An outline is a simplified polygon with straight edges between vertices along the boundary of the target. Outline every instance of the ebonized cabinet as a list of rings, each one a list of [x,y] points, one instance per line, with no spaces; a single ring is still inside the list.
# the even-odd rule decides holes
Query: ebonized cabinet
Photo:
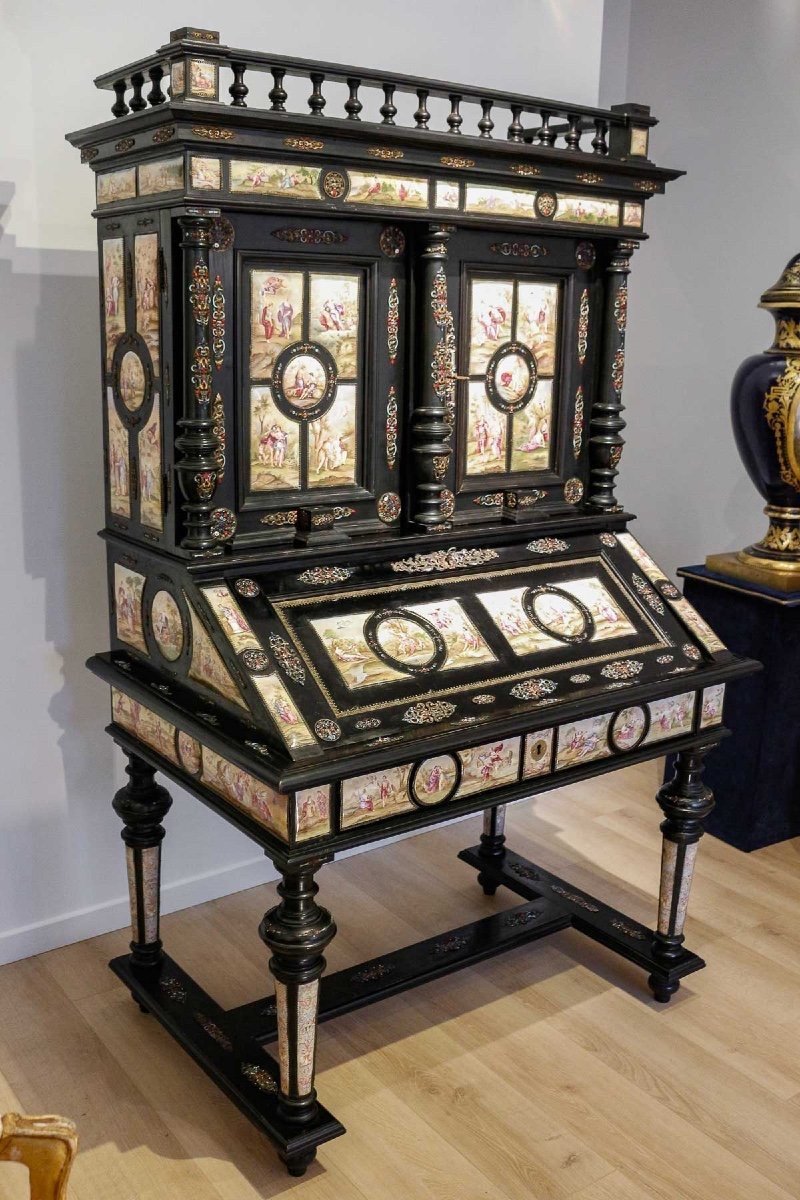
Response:
[[[713,798],[700,779],[704,754],[721,739],[724,684],[754,668],[729,652],[627,530],[631,517],[618,502],[628,270],[643,233],[644,202],[680,173],[653,165],[648,142],[655,120],[643,105],[598,109],[368,70],[226,48],[213,31],[185,28],[154,54],[95,80],[114,94],[113,119],[69,136],[95,174],[101,281],[110,648],[88,664],[112,688],[110,733],[129,758],[129,783],[114,799],[128,853],[133,935],[130,955],[111,964],[130,989],[270,1138],[293,1174],[302,1174],[320,1144],[343,1131],[314,1092],[315,1037],[319,1021],[571,925],[646,969],[655,998],[665,1002],[702,962],[682,944],[695,853]],[[261,922],[275,996],[226,1013],[164,953],[159,936],[160,852],[170,795],[153,778],[158,770],[255,840],[282,872],[281,901]],[[481,843],[462,852],[488,897],[503,885],[520,895],[520,905],[418,945],[323,978],[333,919],[317,902],[316,872],[342,849],[474,811],[486,813]],[[677,754],[674,777],[659,791],[664,851],[657,924],[652,931],[510,851],[502,834],[505,803],[669,751]],[[329,83],[346,85],[342,110],[328,102]],[[410,126],[398,114],[409,93],[416,107]],[[278,1033],[278,1062],[262,1049]]]

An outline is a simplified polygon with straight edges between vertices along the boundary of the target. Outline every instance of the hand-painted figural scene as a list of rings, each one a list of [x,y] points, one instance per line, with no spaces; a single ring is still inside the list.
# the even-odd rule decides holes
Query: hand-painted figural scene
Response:
[[[556,283],[540,280],[472,276],[469,288],[469,331],[470,335],[464,455],[467,475],[489,475],[542,470],[550,464],[553,417],[553,387],[559,323],[559,289]]]
[[[516,654],[531,654],[554,648],[566,641],[575,640],[585,631],[587,643],[634,635],[636,630],[603,584],[594,575],[563,581],[555,591],[546,591],[535,597],[531,610],[537,619],[535,624],[526,611],[526,586],[478,593],[477,598],[483,605]],[[587,627],[584,609],[590,616],[592,625]],[[570,605],[569,596],[574,596],[579,604]]]
[[[338,487],[355,484],[357,475],[358,373],[362,276],[355,274],[288,271],[254,269],[250,274],[251,337],[250,346],[250,490],[255,492]],[[335,375],[332,391],[326,365],[332,358]]]

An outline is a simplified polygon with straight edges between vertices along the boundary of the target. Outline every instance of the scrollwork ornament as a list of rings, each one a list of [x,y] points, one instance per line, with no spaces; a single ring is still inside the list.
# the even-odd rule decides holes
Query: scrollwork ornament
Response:
[[[623,388],[625,357],[624,347],[620,346],[616,351],[612,362],[611,373],[611,379],[612,385],[619,398]]]
[[[398,408],[395,388],[393,384],[389,389],[387,402],[385,427],[386,433],[386,458],[388,469],[393,470],[396,462],[398,442]]]
[[[567,503],[574,504],[579,503],[583,496],[584,490],[583,484],[579,478],[571,478],[565,483],[564,490],[564,498]]]
[[[381,232],[379,239],[379,244],[381,251],[386,257],[393,258],[398,258],[405,252],[406,244],[406,240],[404,232],[396,226],[387,226]]]
[[[300,573],[297,577],[300,582],[316,586],[334,584],[346,581],[355,573],[355,568],[332,566],[319,566],[314,568],[310,568]]]
[[[587,354],[588,344],[589,317],[590,313],[588,288],[584,288],[581,295],[579,305],[577,351],[579,364],[583,365]]]
[[[193,267],[191,273],[191,281],[189,287],[189,300],[196,323],[203,326],[207,326],[209,321],[211,306],[210,280],[208,267],[202,263],[198,262]]]
[[[582,386],[579,386],[576,391],[572,430],[572,443],[574,456],[576,459],[580,456],[583,440],[584,414],[584,391]]]
[[[490,548],[471,548],[459,549],[452,547],[446,550],[440,550],[425,554],[417,554],[412,557],[392,562],[390,567],[394,572],[410,574],[455,570],[482,565],[499,558],[499,552]]]
[[[203,501],[210,499],[213,494],[216,484],[216,472],[211,470],[204,470],[194,474],[194,481],[198,497]]]
[[[397,280],[393,277],[390,282],[387,305],[387,347],[389,362],[392,367],[396,364],[399,345],[399,297]]]
[[[800,479],[793,469],[787,451],[787,444],[794,435],[789,426],[789,415],[800,387],[800,360],[792,358],[787,361],[784,370],[776,382],[765,395],[763,408],[766,421],[774,436],[781,480],[796,490],[800,490]]]
[[[217,274],[214,281],[211,299],[211,322],[212,350],[217,370],[221,370],[224,361],[225,347],[226,317],[225,298],[221,276]]]
[[[446,476],[449,460],[449,455],[435,455],[432,459],[433,472],[434,478],[438,483]]]
[[[223,507],[219,507],[212,510],[210,517],[210,531],[213,538],[218,541],[227,541],[236,533],[237,519],[232,510]]]
[[[191,371],[191,378],[195,399],[199,406],[209,405],[211,396],[211,361],[209,347],[205,344],[199,344],[195,348],[193,353]]]
[[[614,304],[614,316],[617,327],[619,333],[624,335],[626,328],[628,304],[628,292],[627,279],[623,278],[622,282],[616,293]]]
[[[348,180],[346,175],[343,171],[337,170],[327,170],[323,176],[321,182],[321,187],[324,195],[330,199],[336,200],[341,199],[345,196],[348,190]]]
[[[273,654],[280,667],[290,679],[299,684],[305,684],[306,678],[306,672],[300,659],[283,636],[272,632],[269,636],[269,644]]]
[[[401,501],[398,494],[390,492],[386,492],[380,497],[377,503],[377,512],[379,519],[385,523],[392,523],[399,518],[401,511]]]
[[[317,735],[321,740],[329,742],[334,742],[339,740],[341,736],[341,728],[336,721],[329,719],[320,719],[315,724],[314,728]]]
[[[455,509],[455,496],[451,489],[442,487],[440,501],[440,510],[443,517],[449,520],[453,516]]]
[[[215,461],[217,468],[217,477],[218,483],[222,482],[225,476],[226,460],[226,434],[224,404],[220,392],[215,395],[212,407],[212,418],[213,422],[212,431],[216,437],[218,444],[214,454]]]
[[[444,269],[440,264],[436,272],[431,293],[432,312],[440,333],[431,364],[431,370],[434,392],[444,406],[448,423],[453,427],[455,418],[455,334],[453,317],[448,305],[447,280]]]
[[[403,715],[402,720],[407,723],[416,725],[437,723],[450,717],[456,710],[456,706],[450,702],[442,701],[429,701],[412,705]]]

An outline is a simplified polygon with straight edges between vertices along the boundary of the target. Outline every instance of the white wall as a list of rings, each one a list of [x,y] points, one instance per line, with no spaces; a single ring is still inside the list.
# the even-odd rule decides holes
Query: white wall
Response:
[[[184,2],[139,3],[131,14],[81,0],[65,5],[7,0],[0,12],[0,59],[4,120],[0,149],[0,283],[3,470],[0,474],[4,584],[0,597],[3,677],[0,699],[3,793],[0,805],[0,963],[125,924],[127,917],[120,827],[109,803],[121,781],[120,756],[101,730],[109,718],[106,689],[83,669],[87,655],[107,645],[103,551],[93,532],[102,524],[99,346],[92,175],[63,140],[63,132],[106,119],[110,102],[91,85],[92,76],[152,50],[188,21],[219,29],[219,4],[193,0],[188,16]],[[275,8],[247,1],[226,11],[220,34],[226,43],[371,65],[596,104],[599,83],[602,0],[501,0],[488,12],[484,0],[349,0],[345,6],[294,0],[269,27]],[[170,910],[268,879],[268,866],[253,845],[175,788],[165,852],[165,908]]]
[[[704,561],[707,553],[738,549],[766,531],[761,499],[748,480],[735,449],[729,416],[730,383],[741,359],[770,345],[774,322],[757,307],[758,299],[800,247],[796,208],[800,194],[800,156],[795,152],[797,65],[800,42],[800,5],[790,0],[607,0],[600,103],[616,102],[622,92],[628,101],[648,103],[661,122],[652,135],[652,155],[659,164],[685,169],[689,174],[648,203],[645,227],[653,239],[634,254],[630,286],[628,353],[624,392],[628,422],[620,498],[641,517],[635,530],[666,569]]]

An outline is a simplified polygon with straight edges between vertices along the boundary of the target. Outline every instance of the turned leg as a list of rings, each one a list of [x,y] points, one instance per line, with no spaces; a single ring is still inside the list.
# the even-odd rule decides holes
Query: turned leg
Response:
[[[480,856],[493,864],[497,864],[503,858],[505,851],[505,838],[504,834],[505,820],[505,805],[485,809],[483,816],[483,831],[480,838]],[[479,871],[478,882],[482,887],[485,895],[491,896],[496,893],[498,884],[489,876]]]
[[[705,755],[711,747],[706,746],[678,752],[673,778],[658,791],[657,800],[666,817],[660,826],[663,836],[661,875],[657,929],[653,949],[654,955],[668,969],[680,955],[684,939],[683,932],[699,840],[704,833],[703,822],[712,810],[714,802],[712,792],[701,781]],[[679,987],[679,980],[668,981],[653,974],[648,981],[656,999],[666,1003]]]
[[[135,754],[128,753],[129,762],[126,770],[130,781],[115,795],[113,808],[124,824],[121,837],[125,841],[131,913],[132,940],[130,945],[132,966],[147,968],[157,965],[161,959],[162,945],[159,934],[161,844],[165,832],[161,822],[171,806],[172,800],[166,789],[154,782],[155,770]]]
[[[278,891],[282,901],[265,914],[258,932],[272,953],[268,966],[274,978],[277,1009],[280,1076],[279,1113],[286,1120],[301,1127],[314,1119],[318,1109],[314,1084],[319,980],[325,968],[324,951],[337,930],[329,912],[317,905],[315,898],[318,891],[313,875],[321,864],[317,859],[285,870]],[[302,1175],[314,1157],[314,1149],[284,1160],[291,1175]]]

